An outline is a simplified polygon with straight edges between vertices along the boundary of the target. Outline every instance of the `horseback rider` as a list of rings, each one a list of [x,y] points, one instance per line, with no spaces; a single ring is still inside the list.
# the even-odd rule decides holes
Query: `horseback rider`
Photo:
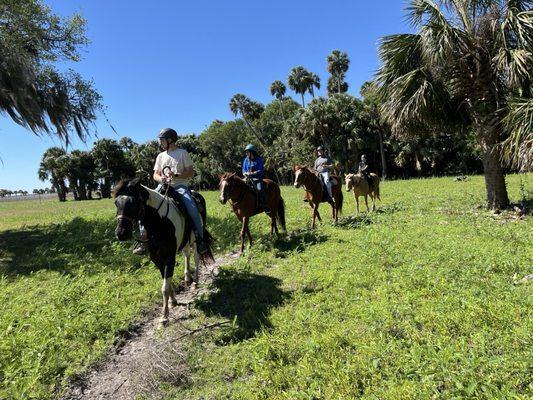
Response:
[[[361,155],[361,159],[358,168],[358,173],[363,176],[366,180],[370,188],[374,187],[373,186],[373,182],[366,159],[366,155],[362,154],[364,155]]]
[[[185,207],[189,215],[193,222],[193,230],[196,240],[198,253],[202,255],[208,252],[209,248],[203,237],[204,229],[201,216],[193,196],[188,186],[188,180],[194,176],[193,163],[189,153],[184,149],[180,148],[177,142],[178,138],[176,131],[170,128],[165,128],[160,131],[158,136],[161,148],[165,150],[158,155],[155,161],[153,179],[159,184],[156,190],[161,191],[165,184],[168,185],[168,192],[170,196],[179,200]],[[145,250],[143,243],[148,240],[145,230],[143,230],[141,236],[141,244],[134,250],[134,254],[144,254]]]
[[[250,180],[257,193],[258,198],[257,200],[259,210],[265,207],[265,197],[263,181],[264,171],[264,163],[263,158],[259,156],[257,148],[252,144],[248,144],[245,148],[245,152],[246,156],[243,161],[242,166],[242,173],[245,179],[246,180]]]
[[[334,201],[332,190],[332,185],[330,177],[330,172],[333,167],[333,161],[329,155],[326,155],[323,146],[318,146],[316,150],[318,156],[314,163],[314,169],[316,170],[326,186],[327,192],[331,200]]]

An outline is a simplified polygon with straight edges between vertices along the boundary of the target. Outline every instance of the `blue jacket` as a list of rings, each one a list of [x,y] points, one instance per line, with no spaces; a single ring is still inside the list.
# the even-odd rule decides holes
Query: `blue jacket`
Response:
[[[264,174],[264,163],[262,157],[257,157],[253,160],[250,160],[247,156],[243,161],[242,166],[242,171],[243,175],[247,172],[252,172],[251,177],[259,179],[262,179]]]

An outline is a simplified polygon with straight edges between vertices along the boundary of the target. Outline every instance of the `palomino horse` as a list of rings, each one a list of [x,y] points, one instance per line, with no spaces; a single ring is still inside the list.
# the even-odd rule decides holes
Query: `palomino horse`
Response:
[[[263,179],[263,184],[265,192],[265,206],[262,210],[257,208],[257,196],[254,190],[241,178],[233,173],[225,173],[220,178],[220,195],[219,200],[223,204],[230,200],[233,211],[242,224],[240,236],[241,243],[240,250],[242,256],[244,248],[245,235],[248,235],[250,247],[252,244],[252,239],[249,228],[249,221],[251,216],[264,212],[271,218],[271,228],[270,235],[279,233],[277,223],[278,221],[281,225],[283,231],[286,231],[284,202],[278,185],[273,181],[269,179]]]
[[[369,195],[372,200],[372,211],[375,211],[375,202],[376,196],[380,201],[380,194],[379,187],[380,179],[376,174],[372,173],[369,174],[371,178],[373,183],[372,187],[370,187],[367,180],[363,175],[358,173],[359,174],[349,174],[345,175],[346,191],[353,190],[356,206],[356,211],[359,215],[359,196],[364,196],[367,212],[369,212],[369,209],[367,197]]]
[[[140,184],[139,179],[120,181],[113,191],[117,213],[117,226],[114,234],[118,240],[123,241],[132,238],[134,228],[138,220],[143,225],[149,236],[148,248],[151,259],[160,271],[163,281],[161,290],[163,297],[163,309],[160,321],[162,325],[168,323],[169,307],[169,297],[172,306],[176,306],[175,290],[172,280],[176,259],[176,253],[182,250],[185,258],[185,284],[197,283],[200,260],[204,263],[213,258],[210,248],[206,255],[200,257],[196,250],[195,236],[183,212],[179,210],[171,198],[165,196]],[[200,201],[200,207],[204,225],[204,239],[210,246],[214,240],[205,228],[206,213],[205,201],[201,195],[196,194]],[[190,263],[191,254],[194,254],[195,269],[194,276],[191,278]]]
[[[294,186],[297,188],[301,186],[305,189],[307,200],[312,209],[312,228],[315,228],[316,217],[320,221],[322,220],[318,211],[319,203],[328,201],[332,208],[332,218],[336,221],[338,221],[338,214],[342,212],[343,200],[343,196],[341,186],[341,182],[338,177],[331,175],[332,186],[333,202],[325,196],[322,181],[309,167],[296,165],[295,168],[295,177]]]

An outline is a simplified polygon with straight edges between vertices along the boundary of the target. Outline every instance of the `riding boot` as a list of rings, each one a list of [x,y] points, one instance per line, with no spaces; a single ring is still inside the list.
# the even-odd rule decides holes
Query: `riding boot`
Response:
[[[141,230],[141,235],[140,239],[137,243],[135,248],[133,249],[132,253],[136,255],[142,255],[146,254],[147,250],[147,246],[149,239],[147,231],[144,229]]]

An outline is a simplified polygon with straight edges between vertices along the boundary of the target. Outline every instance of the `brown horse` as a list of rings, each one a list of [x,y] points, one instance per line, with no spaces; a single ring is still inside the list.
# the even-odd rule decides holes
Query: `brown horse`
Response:
[[[245,235],[248,235],[250,247],[253,243],[248,224],[251,216],[264,212],[271,218],[271,228],[270,235],[279,233],[277,224],[278,220],[283,230],[286,231],[284,202],[278,185],[273,181],[269,179],[263,179],[263,184],[265,192],[265,207],[260,209],[257,206],[257,196],[255,190],[250,187],[243,179],[233,173],[225,173],[220,178],[220,195],[219,200],[223,204],[230,200],[233,211],[242,224],[240,236],[241,241],[240,252],[243,255]]]
[[[372,187],[370,187],[366,178],[362,174],[358,173],[359,174],[349,174],[345,175],[346,191],[353,190],[356,206],[356,213],[359,214],[359,196],[364,196],[367,212],[369,211],[367,196],[370,196],[372,200],[372,211],[375,211],[375,202],[376,196],[380,201],[380,194],[379,187],[380,179],[376,174],[372,173],[369,174],[371,178],[373,183]]]
[[[320,222],[322,220],[318,211],[319,203],[328,201],[332,208],[332,218],[336,221],[338,221],[338,214],[342,212],[343,200],[343,196],[341,186],[341,181],[337,176],[331,175],[332,186],[333,202],[325,196],[323,186],[321,180],[313,170],[306,166],[302,166],[296,165],[294,169],[295,171],[295,177],[294,186],[297,188],[301,186],[305,189],[307,200],[312,209],[312,228],[315,228],[315,222],[317,217]]]

